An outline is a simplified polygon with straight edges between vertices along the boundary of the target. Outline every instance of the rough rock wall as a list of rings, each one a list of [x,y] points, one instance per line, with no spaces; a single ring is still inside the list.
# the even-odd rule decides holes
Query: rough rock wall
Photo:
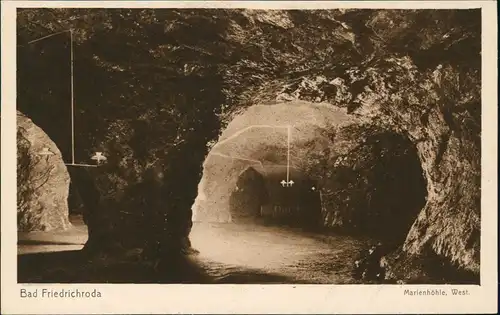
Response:
[[[71,226],[69,220],[68,200],[70,177],[59,150],[53,141],[46,135],[44,131],[33,123],[29,118],[18,112],[17,117],[17,173],[18,189],[17,193],[18,201],[18,231],[39,231],[64,230]],[[39,154],[45,147],[54,155],[43,156]]]
[[[188,236],[191,226],[191,207],[196,197],[196,186],[201,176],[201,167],[206,151],[207,140],[196,133],[198,127],[215,123],[213,117],[208,115],[200,122],[196,119],[183,116],[185,127],[178,131],[184,134],[175,136],[172,124],[177,122],[167,115],[153,111],[150,116],[144,115],[135,120],[125,119],[116,120],[110,123],[99,144],[94,150],[103,152],[107,157],[107,161],[97,168],[90,169],[91,176],[100,195],[100,202],[96,222],[100,234],[106,234],[106,245],[113,249],[120,250],[124,248],[137,247],[143,248],[159,240],[164,248],[175,246],[175,251],[189,246]],[[158,183],[152,183],[146,174],[153,169],[163,173]],[[184,110],[193,109],[183,100],[175,105]],[[105,247],[101,242],[97,242],[94,248]],[[207,138],[212,133],[208,132],[203,133]],[[209,130],[217,129],[205,127]]]
[[[105,242],[96,238],[95,244],[89,244],[95,238],[89,238],[88,247],[98,249],[104,248],[119,249],[123,247],[142,247],[151,235],[147,232],[152,230],[151,219],[161,206],[159,194],[153,194],[155,185],[151,183],[152,178],[147,178],[146,173],[156,169],[160,172],[164,171],[163,166],[158,156],[159,147],[149,150],[142,150],[133,146],[137,141],[136,137],[142,130],[133,126],[128,120],[114,120],[108,127],[101,143],[93,151],[101,151],[106,156],[107,160],[95,168],[87,168],[88,175],[99,195],[99,199],[92,229],[100,235],[105,235]],[[140,233],[132,233],[132,231],[145,231]]]
[[[359,112],[366,110],[366,115],[374,114],[385,120],[383,123],[402,133],[407,134],[416,146],[427,181],[427,202],[409,233],[403,248],[409,254],[419,254],[430,250],[471,271],[479,273],[480,225],[480,141],[476,138],[480,135],[475,133],[477,118],[472,113],[481,106],[473,96],[460,88],[460,84],[468,79],[455,73],[450,69],[436,69],[433,80],[417,74],[416,68],[407,60],[400,60],[399,64],[408,79],[414,78],[414,90],[393,91],[389,88],[381,88],[365,94]],[[380,72],[369,79],[370,85],[382,82]],[[471,107],[472,111],[462,107]],[[377,106],[378,110],[370,109]]]

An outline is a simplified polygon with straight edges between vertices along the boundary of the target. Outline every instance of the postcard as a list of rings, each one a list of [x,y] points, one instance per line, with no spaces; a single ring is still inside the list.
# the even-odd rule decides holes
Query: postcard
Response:
[[[220,313],[263,314],[272,313],[328,314],[385,313],[497,313],[497,22],[495,1],[2,1],[1,205],[2,209],[2,314]]]

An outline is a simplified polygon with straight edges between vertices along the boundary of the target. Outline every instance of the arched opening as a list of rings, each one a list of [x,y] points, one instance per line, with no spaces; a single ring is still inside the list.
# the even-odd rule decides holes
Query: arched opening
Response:
[[[194,246],[205,259],[247,268],[281,269],[282,273],[292,277],[307,278],[296,274],[298,266],[312,270],[325,265],[337,265],[346,270],[353,270],[354,262],[373,246],[382,243],[386,253],[403,245],[410,229],[427,200],[427,183],[415,145],[404,135],[372,125],[351,120],[330,108],[298,103],[285,106],[279,104],[253,107],[232,122],[205,161],[203,177],[199,187],[199,201],[194,205],[196,222],[191,235]],[[275,128],[270,131],[260,127],[265,126],[266,120],[276,119],[275,125],[284,126],[280,119],[291,123],[289,143],[285,131]],[[330,274],[314,274],[316,281],[328,283],[347,281],[347,274],[341,281]],[[316,110],[322,114],[323,122],[308,118]],[[260,124],[247,126],[256,115]],[[268,119],[267,111],[275,116]]]

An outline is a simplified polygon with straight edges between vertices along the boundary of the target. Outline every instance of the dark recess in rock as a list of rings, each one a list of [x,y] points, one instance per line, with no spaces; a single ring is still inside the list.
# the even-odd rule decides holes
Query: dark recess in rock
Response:
[[[338,187],[333,189],[334,197],[331,197],[331,202],[340,206],[346,223],[343,227],[371,235],[383,241],[399,245],[403,243],[410,228],[426,201],[426,183],[417,153],[413,144],[409,140],[388,131],[370,136],[358,147],[351,151],[333,171],[331,180]]]

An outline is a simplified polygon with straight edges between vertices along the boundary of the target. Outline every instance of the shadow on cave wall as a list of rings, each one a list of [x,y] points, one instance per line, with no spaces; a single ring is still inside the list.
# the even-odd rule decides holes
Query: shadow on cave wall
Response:
[[[402,245],[413,223],[426,202],[427,194],[426,183],[415,146],[407,139],[400,135],[390,132],[383,132],[368,137],[365,142],[350,152],[333,171],[332,181],[334,194],[329,197],[329,203],[334,205],[344,218],[345,225],[358,233],[366,234],[393,245]]]

